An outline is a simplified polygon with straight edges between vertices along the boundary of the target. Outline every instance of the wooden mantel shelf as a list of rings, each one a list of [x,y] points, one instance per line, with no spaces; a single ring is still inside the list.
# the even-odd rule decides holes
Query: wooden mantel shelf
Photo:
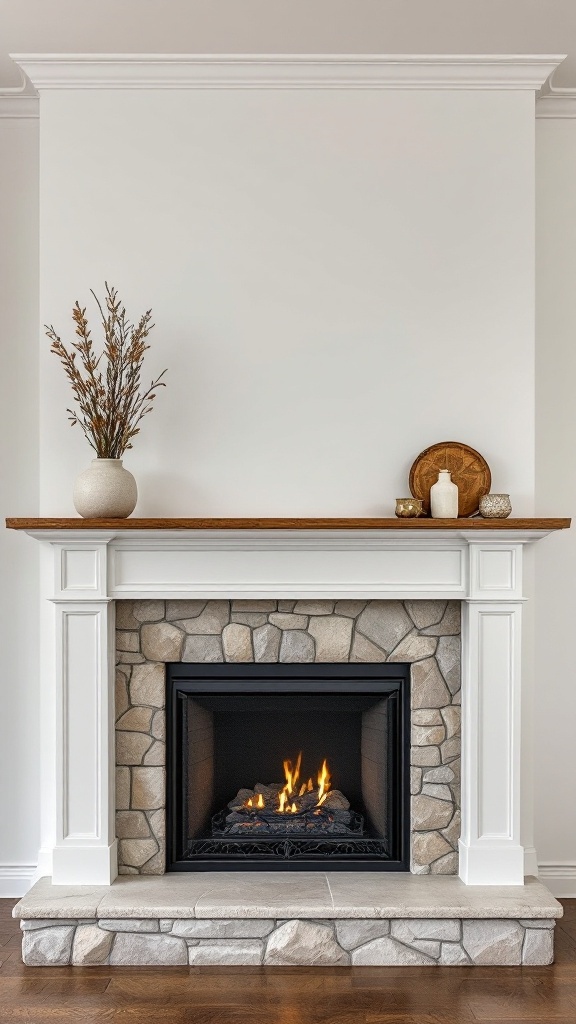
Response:
[[[481,530],[502,531],[553,531],[570,528],[571,518],[448,519],[348,518],[138,518],[116,519],[52,518],[6,518],[6,528],[23,531],[110,530],[118,531],[185,530],[193,531],[212,530],[230,531],[251,530],[288,530],[292,531],[343,530],[365,530],[388,531],[407,530],[421,532],[438,530],[471,531]]]

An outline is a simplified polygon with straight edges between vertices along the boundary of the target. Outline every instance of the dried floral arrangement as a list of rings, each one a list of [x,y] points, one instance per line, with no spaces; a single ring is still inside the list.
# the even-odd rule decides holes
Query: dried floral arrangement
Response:
[[[120,459],[126,450],[132,448],[132,438],[139,432],[141,419],[151,411],[157,388],[165,386],[162,380],[166,369],[146,389],[142,391],[141,376],[144,354],[150,347],[146,340],[153,326],[151,310],[146,311],[135,325],[129,321],[116,289],[105,282],[106,296],[102,304],[93,290],[91,292],[98,306],[104,333],[104,347],[100,355],[96,355],[84,308],[76,301],[72,313],[77,340],[73,341],[70,350],[66,347],[52,325],[45,325],[46,333],[52,343],[51,350],[60,360],[70,383],[78,410],[67,409],[71,425],[79,425],[98,458]]]

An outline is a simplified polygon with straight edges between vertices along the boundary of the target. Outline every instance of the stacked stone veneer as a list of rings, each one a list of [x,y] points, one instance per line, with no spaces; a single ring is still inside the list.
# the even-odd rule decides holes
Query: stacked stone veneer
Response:
[[[253,919],[119,919],[79,920],[23,920],[23,960],[27,966],[169,965],[217,966],[221,965],[322,966],[389,966],[546,965],[553,961],[553,919],[500,920],[496,919],[343,919],[334,921]]]
[[[274,601],[118,601],[117,607],[116,745],[116,813],[120,874],[162,874],[165,870],[165,662],[369,663],[400,662],[411,663],[412,745],[411,752],[411,844],[413,873],[457,874],[458,867],[457,845],[460,833],[460,603],[440,601]]]

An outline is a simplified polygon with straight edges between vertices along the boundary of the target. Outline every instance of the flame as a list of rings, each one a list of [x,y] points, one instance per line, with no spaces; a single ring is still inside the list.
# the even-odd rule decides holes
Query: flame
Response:
[[[304,782],[300,788],[298,795],[299,797],[305,794],[307,786]]]
[[[291,811],[291,813],[297,813],[298,810],[296,804],[294,803],[293,802],[290,809]]]
[[[250,797],[247,801],[245,806],[250,807],[254,806],[253,805],[252,797],[251,799]]]
[[[309,778],[306,789],[307,789],[307,792],[312,792],[314,788],[312,778]]]
[[[296,764],[293,769],[292,762],[286,759],[283,763],[286,781],[285,789],[286,789],[288,795],[293,795],[299,777],[302,757],[301,751],[298,756]]]
[[[330,787],[330,775],[329,773],[326,759],[324,759],[321,770],[318,774],[318,805],[320,805],[326,798],[327,793]]]
[[[282,813],[284,812],[284,807],[286,803],[287,799],[287,794],[285,790],[282,790],[279,795],[279,812]]]
[[[258,799],[256,805],[259,808],[264,808],[265,804],[262,792],[258,795]]]

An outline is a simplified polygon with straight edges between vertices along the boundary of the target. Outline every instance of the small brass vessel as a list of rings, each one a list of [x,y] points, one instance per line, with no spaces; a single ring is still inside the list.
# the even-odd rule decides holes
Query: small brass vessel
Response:
[[[421,516],[423,513],[423,500],[411,497],[409,498],[397,498],[396,501],[395,515],[399,518],[415,518]]]

